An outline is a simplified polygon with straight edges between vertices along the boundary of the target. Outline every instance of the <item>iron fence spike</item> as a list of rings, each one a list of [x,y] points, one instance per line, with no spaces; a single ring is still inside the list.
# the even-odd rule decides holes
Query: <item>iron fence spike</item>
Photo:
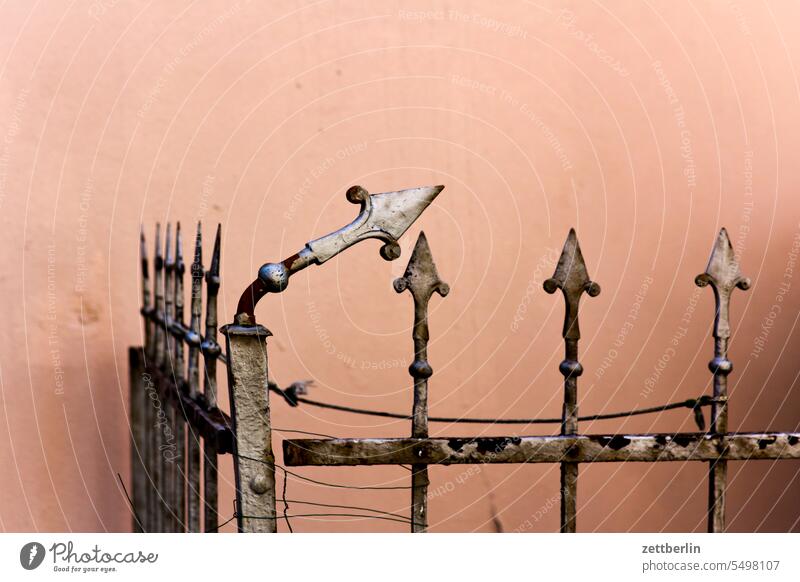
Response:
[[[176,234],[175,257],[175,261],[176,269],[181,271],[181,275],[185,267],[184,263],[183,248],[183,241],[181,227],[180,222],[176,222]]]
[[[218,224],[216,232],[214,246],[212,254],[212,258],[210,267],[209,271],[214,277],[218,277],[220,272],[220,257],[221,235],[221,224]]]
[[[163,257],[161,249],[161,224],[156,222],[155,243],[155,264],[154,266],[157,271],[163,269]]]
[[[728,409],[727,405],[728,389],[727,377],[733,369],[732,362],[727,358],[730,333],[730,297],[736,287],[746,291],[750,286],[750,280],[742,275],[726,229],[722,227],[716,239],[705,271],[695,278],[696,285],[700,287],[711,286],[714,291],[715,303],[715,314],[713,335],[715,339],[714,357],[709,363],[709,368],[713,375],[713,389],[714,403],[712,404],[709,431],[716,434],[726,434],[728,430]],[[722,532],[725,528],[725,499],[727,484],[727,462],[723,460],[710,462],[709,482],[708,532]]]
[[[144,279],[149,279],[149,265],[144,226],[142,226],[140,230],[140,258],[142,275]],[[143,306],[147,308],[147,305]]]
[[[395,291],[400,293],[407,289],[411,294],[414,302],[414,325],[412,335],[414,346],[414,360],[409,368],[409,373],[414,379],[414,397],[412,413],[412,438],[428,438],[428,379],[434,373],[428,361],[427,349],[429,338],[428,311],[428,302],[435,291],[444,298],[449,292],[449,286],[440,279],[425,235],[422,231],[418,238],[403,277],[397,278],[393,283]],[[411,532],[423,532],[427,530],[427,489],[429,482],[427,469],[425,465],[412,464],[411,516]]]
[[[173,264],[173,251],[171,245],[171,240],[172,224],[168,222],[166,226],[165,243],[165,268],[170,269]]]
[[[580,338],[578,315],[581,295],[585,292],[591,296],[596,296],[601,292],[598,284],[590,280],[586,266],[574,228],[571,227],[553,276],[544,282],[543,287],[547,293],[553,294],[557,289],[561,289],[565,300],[565,316],[562,334],[565,344],[565,357],[558,369],[564,377],[564,400],[562,412],[561,435],[575,435],[578,431],[577,381],[583,370],[578,358],[578,342]],[[561,485],[561,502],[560,531],[567,533],[574,533],[576,528],[578,464],[573,462],[565,461],[560,465]]]

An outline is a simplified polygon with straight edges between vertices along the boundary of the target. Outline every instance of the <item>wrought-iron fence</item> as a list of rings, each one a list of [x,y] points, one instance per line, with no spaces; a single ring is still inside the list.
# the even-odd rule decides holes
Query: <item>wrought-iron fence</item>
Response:
[[[223,326],[225,350],[217,343],[217,296],[220,284],[220,229],[217,233],[209,271],[202,266],[202,242],[199,224],[191,273],[190,324],[184,324],[184,267],[180,226],[176,227],[174,248],[168,225],[162,251],[160,228],[156,227],[154,286],[151,290],[147,249],[142,235],[142,293],[145,346],[130,349],[132,453],[134,527],[138,531],[200,531],[202,512],[204,532],[219,529],[217,498],[217,457],[233,453],[236,500],[235,517],[239,531],[276,532],[278,520],[285,520],[291,531],[285,485],[290,476],[305,478],[274,462],[268,393],[280,395],[290,406],[311,405],[345,412],[411,420],[410,438],[367,438],[284,439],[284,464],[290,466],[410,465],[410,518],[361,507],[372,517],[407,523],[413,533],[427,531],[428,466],[438,464],[559,463],[561,476],[561,532],[576,532],[578,466],[588,462],[638,462],[701,461],[709,463],[708,530],[717,533],[725,530],[725,498],[728,460],[800,459],[800,432],[729,433],[727,427],[727,378],[733,367],[727,356],[730,333],[729,306],[733,289],[748,289],[751,282],[741,275],[726,229],[720,230],[705,271],[694,280],[698,286],[711,286],[715,295],[714,356],[708,366],[713,376],[713,394],[658,406],[590,416],[578,416],[578,379],[583,370],[578,357],[580,299],[583,294],[598,296],[601,287],[590,279],[574,229],[570,231],[553,277],[543,282],[546,293],[562,291],[566,305],[563,332],[565,356],[558,369],[565,379],[562,418],[490,419],[428,416],[428,382],[433,373],[427,354],[429,335],[427,309],[434,292],[446,297],[450,287],[440,279],[425,235],[420,234],[404,275],[393,282],[397,293],[409,290],[414,302],[413,361],[408,370],[413,380],[413,407],[410,415],[336,405],[307,398],[305,383],[294,383],[284,390],[268,380],[266,341],[271,332],[255,322],[255,305],[263,295],[284,291],[292,274],[312,264],[321,264],[358,241],[376,237],[385,243],[380,252],[387,261],[399,257],[397,241],[444,187],[430,187],[371,195],[358,185],[347,191],[348,201],[362,205],[360,215],[348,226],[307,244],[303,250],[281,262],[265,264],[240,299],[233,324]],[[626,417],[681,408],[692,410],[699,432],[687,433],[580,435],[579,421]],[[429,437],[429,422],[488,424],[560,424],[558,436],[458,437]],[[216,362],[227,364],[230,416],[217,408]],[[283,492],[277,495],[275,469],[284,471]],[[202,289],[206,288],[205,323],[201,334]],[[707,431],[702,410],[705,406],[712,410]],[[276,501],[283,501],[283,515],[276,513]],[[200,355],[204,382],[200,383]]]

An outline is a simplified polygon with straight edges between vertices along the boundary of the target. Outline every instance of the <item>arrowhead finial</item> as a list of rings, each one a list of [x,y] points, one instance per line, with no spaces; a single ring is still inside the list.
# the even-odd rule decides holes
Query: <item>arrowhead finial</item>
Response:
[[[729,308],[730,296],[735,287],[746,291],[750,286],[750,280],[742,275],[731,243],[726,229],[722,227],[717,238],[707,265],[705,272],[695,278],[696,285],[700,287],[711,285],[715,293],[716,309],[714,332],[714,338],[730,338]]]
[[[552,278],[547,279],[543,284],[544,290],[551,295],[558,289],[562,290],[566,303],[565,319],[562,334],[564,338],[578,340],[580,336],[578,320],[578,311],[580,298],[584,291],[593,298],[600,293],[600,285],[590,280],[574,228],[569,232],[556,268]]]
[[[176,227],[175,261],[175,269],[179,276],[182,276],[185,270],[183,251],[183,240],[180,222],[177,222]]]
[[[142,225],[140,232],[140,258],[142,274],[143,278],[146,279],[149,277],[148,260],[144,227]]]
[[[161,227],[160,223],[156,223],[155,242],[155,263],[154,267],[157,272],[163,269],[163,259],[161,241]]]
[[[215,239],[209,271],[207,272],[206,279],[208,284],[219,286],[221,239],[221,225],[218,223]]]
[[[398,293],[408,289],[416,301],[427,303],[434,291],[444,298],[449,292],[449,286],[440,279],[425,235],[422,231],[418,238],[405,272],[404,276],[396,279],[393,284],[395,289]]]
[[[173,258],[173,250],[171,246],[172,232],[172,227],[171,223],[167,223],[166,229],[165,244],[165,267],[168,272],[174,267]]]

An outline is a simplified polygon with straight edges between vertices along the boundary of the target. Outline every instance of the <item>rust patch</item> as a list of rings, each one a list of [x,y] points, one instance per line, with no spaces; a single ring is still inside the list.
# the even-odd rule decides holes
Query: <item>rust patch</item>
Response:
[[[616,435],[612,437],[603,436],[599,438],[599,441],[602,446],[610,448],[613,450],[620,450],[626,446],[631,443],[631,439],[621,435]]]
[[[765,449],[768,445],[773,444],[777,441],[777,437],[775,435],[771,437],[760,439],[758,441],[758,446],[760,450],[761,450]]]
[[[521,441],[521,437],[489,437],[485,438],[448,438],[448,445],[453,451],[460,452],[466,444],[475,444],[477,452],[481,454],[496,454],[501,452],[509,445],[519,445]]]
[[[673,442],[682,447],[686,447],[694,443],[698,440],[698,437],[694,435],[675,435],[671,438]]]

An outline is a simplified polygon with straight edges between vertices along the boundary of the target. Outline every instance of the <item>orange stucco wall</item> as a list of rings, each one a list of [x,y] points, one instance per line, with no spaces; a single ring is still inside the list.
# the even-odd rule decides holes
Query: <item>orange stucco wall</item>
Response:
[[[689,398],[710,391],[712,292],[694,287],[719,227],[727,227],[753,290],[734,294],[730,422],[732,430],[797,429],[800,418],[797,255],[800,238],[800,37],[796,29],[800,7],[790,2],[339,2],[144,2],[105,0],[75,3],[13,1],[0,7],[0,194],[3,319],[0,358],[0,530],[127,530],[131,523],[116,473],[128,483],[127,347],[141,343],[137,233],[161,220],[223,225],[221,320],[231,319],[237,297],[263,262],[284,258],[355,216],[343,193],[354,183],[376,192],[439,182],[448,187],[403,240],[404,258],[386,264],[370,242],[294,277],[288,291],[259,305],[259,320],[270,328],[270,373],[279,383],[314,378],[312,398],[397,412],[410,410],[411,302],[391,289],[423,227],[451,295],[431,305],[431,414],[499,417],[560,415],[563,300],[541,291],[569,228],[576,227],[591,274],[604,292],[582,302],[580,412],[607,412]],[[433,531],[553,531],[557,529],[558,468],[554,466],[433,467],[429,518]],[[580,531],[705,530],[705,465],[642,465],[582,467],[578,518]],[[800,530],[797,462],[732,464],[729,503],[730,530]],[[408,424],[274,403],[275,444],[292,429],[344,436],[401,436]],[[408,491],[340,491],[290,480],[290,499],[407,511]],[[583,423],[586,432],[693,430],[690,414],[682,410],[623,421]],[[356,485],[409,484],[403,467],[300,470],[313,478]],[[300,531],[404,531],[404,524],[314,517],[292,523]],[[434,435],[509,434],[509,427],[432,426]],[[231,462],[224,460],[220,509],[226,517],[232,512]],[[520,429],[527,434],[558,429],[550,426]]]

